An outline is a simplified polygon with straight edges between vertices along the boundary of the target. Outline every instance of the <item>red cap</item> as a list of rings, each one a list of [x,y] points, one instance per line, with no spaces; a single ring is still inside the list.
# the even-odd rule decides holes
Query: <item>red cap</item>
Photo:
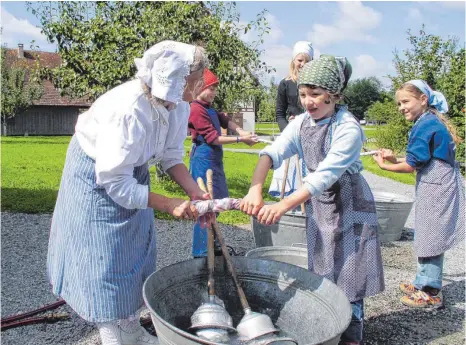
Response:
[[[216,75],[208,69],[206,68],[205,67],[203,76],[204,82],[204,88],[202,89],[205,89],[210,86],[214,85],[219,84],[219,81]]]

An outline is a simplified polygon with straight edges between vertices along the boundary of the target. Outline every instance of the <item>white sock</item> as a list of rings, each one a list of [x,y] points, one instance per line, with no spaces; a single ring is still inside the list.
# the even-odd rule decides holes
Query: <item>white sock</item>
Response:
[[[143,344],[158,344],[157,338],[152,336],[140,325],[139,318],[139,310],[137,313],[125,319],[116,320],[111,322],[97,323],[102,342],[102,345],[124,345],[128,343]]]
[[[97,323],[97,327],[98,327],[102,343],[102,345],[121,345],[121,343],[119,335],[119,327],[118,323],[119,320],[116,321],[100,323]]]

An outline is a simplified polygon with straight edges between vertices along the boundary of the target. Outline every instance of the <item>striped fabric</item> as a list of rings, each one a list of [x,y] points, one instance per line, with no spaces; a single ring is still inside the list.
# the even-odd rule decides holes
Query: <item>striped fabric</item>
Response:
[[[53,288],[53,293],[63,298],[81,317],[90,322],[105,322],[126,318],[143,305],[142,292],[143,281],[155,270],[156,252],[155,223],[152,209],[125,209],[114,202],[102,187],[95,184],[95,162],[84,153],[74,135],[69,145],[62,178],[51,226],[47,264],[49,278]],[[149,173],[147,165],[134,168],[134,176],[140,184],[149,185]]]

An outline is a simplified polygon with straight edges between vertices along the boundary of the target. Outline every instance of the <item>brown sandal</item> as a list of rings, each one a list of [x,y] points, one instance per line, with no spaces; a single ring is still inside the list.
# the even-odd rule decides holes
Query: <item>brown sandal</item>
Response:
[[[409,283],[401,283],[399,286],[400,290],[407,295],[411,295],[416,292],[419,291],[413,284]]]
[[[436,296],[432,296],[427,293],[423,291],[418,291],[410,295],[403,296],[400,300],[403,304],[409,307],[416,308],[435,308],[435,309],[443,307],[443,299],[441,291]]]

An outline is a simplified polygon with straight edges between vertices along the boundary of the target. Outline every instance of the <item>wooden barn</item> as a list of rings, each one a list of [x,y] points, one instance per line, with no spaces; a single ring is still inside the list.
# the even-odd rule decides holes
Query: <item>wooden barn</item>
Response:
[[[78,115],[89,108],[91,103],[84,99],[75,99],[68,97],[62,97],[59,92],[49,80],[43,80],[42,84],[43,88],[43,96],[38,100],[34,101],[32,107],[8,120],[2,127],[2,135],[13,136],[36,135],[52,136],[53,135],[73,135]],[[28,66],[33,67],[39,61],[41,67],[55,68],[61,64],[61,58],[57,53],[47,52],[33,52],[24,50],[22,44],[19,44],[17,49],[7,49],[6,60],[8,66]]]

